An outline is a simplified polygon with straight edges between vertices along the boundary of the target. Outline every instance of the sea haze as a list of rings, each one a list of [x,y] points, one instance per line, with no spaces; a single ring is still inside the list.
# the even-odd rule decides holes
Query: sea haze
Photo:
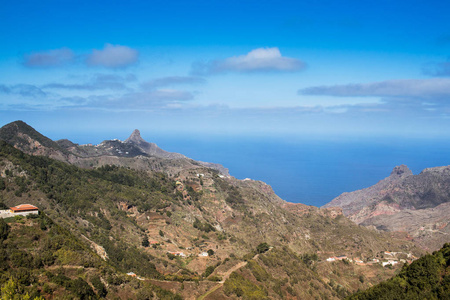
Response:
[[[343,140],[308,138],[300,139],[273,137],[228,137],[155,135],[147,136],[145,132],[141,132],[143,139],[155,143],[164,150],[181,153],[196,160],[219,163],[228,168],[231,175],[239,179],[249,178],[263,181],[270,185],[279,196],[286,201],[317,206],[322,206],[344,192],[349,192],[368,187],[387,177],[395,166],[405,163],[416,175],[425,168],[450,165],[450,142],[445,140],[375,138],[377,139],[352,139],[348,138]]]

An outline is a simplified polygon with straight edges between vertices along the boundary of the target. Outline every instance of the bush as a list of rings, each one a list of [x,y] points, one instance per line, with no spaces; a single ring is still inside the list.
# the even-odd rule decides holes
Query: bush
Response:
[[[263,253],[269,250],[270,248],[270,246],[266,243],[265,242],[260,244],[259,244],[256,249],[257,251],[257,253]]]
[[[147,236],[144,236],[143,240],[142,241],[142,246],[145,247],[149,247],[150,244]]]
[[[205,278],[206,278],[214,272],[215,268],[214,266],[208,266],[202,276]]]

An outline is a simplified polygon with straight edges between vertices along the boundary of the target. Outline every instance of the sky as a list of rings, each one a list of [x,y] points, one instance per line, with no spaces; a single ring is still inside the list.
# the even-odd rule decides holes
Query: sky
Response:
[[[446,137],[450,135],[450,1],[384,1],[234,1],[201,0],[197,1],[83,1],[58,0],[18,1],[4,0],[0,9],[0,126],[21,119],[53,139],[69,137],[76,142],[87,142],[95,136],[125,138],[135,127],[148,134],[215,135],[361,137]]]

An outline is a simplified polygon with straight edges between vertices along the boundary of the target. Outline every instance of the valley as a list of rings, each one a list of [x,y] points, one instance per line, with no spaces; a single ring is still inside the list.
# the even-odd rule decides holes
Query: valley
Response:
[[[39,217],[7,217],[2,225],[7,233],[2,240],[4,247],[1,286],[16,284],[16,290],[38,297],[53,299],[66,292],[76,298],[86,294],[93,297],[145,299],[152,297],[163,299],[265,299],[342,299],[359,290],[363,290],[391,277],[406,264],[425,254],[428,249],[436,250],[443,245],[425,243],[429,240],[416,238],[409,231],[392,228],[385,230],[371,224],[358,225],[348,213],[351,201],[341,199],[341,208],[330,205],[324,208],[286,202],[278,197],[267,183],[251,180],[239,180],[229,175],[228,170],[221,165],[195,161],[180,154],[169,153],[143,140],[137,130],[125,141],[105,141],[98,145],[77,145],[67,140],[54,142],[19,120],[0,128],[0,199],[4,209],[21,204],[32,204],[39,208]],[[396,186],[404,177],[409,178],[408,172],[402,167],[382,186],[382,192],[390,189],[401,196],[401,190]],[[422,232],[436,234],[447,231],[444,218],[438,226],[425,226]],[[33,263],[16,262],[15,247]],[[432,208],[418,198],[415,211]],[[17,280],[25,268],[29,274],[28,281]],[[434,204],[446,205],[443,194]],[[388,207],[412,207],[403,202]],[[370,192],[371,197],[378,194],[377,190]],[[11,284],[6,278],[17,278]]]

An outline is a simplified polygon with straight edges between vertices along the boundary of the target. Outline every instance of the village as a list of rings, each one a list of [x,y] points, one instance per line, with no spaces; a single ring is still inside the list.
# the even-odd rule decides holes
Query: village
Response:
[[[380,254],[380,258],[371,258],[364,261],[360,259],[356,258],[351,258],[346,255],[332,256],[327,258],[325,262],[332,262],[345,260],[351,263],[362,266],[365,265],[369,265],[380,264],[384,267],[396,265],[400,263],[406,263],[410,264],[418,258],[414,256],[410,253],[385,251]]]

